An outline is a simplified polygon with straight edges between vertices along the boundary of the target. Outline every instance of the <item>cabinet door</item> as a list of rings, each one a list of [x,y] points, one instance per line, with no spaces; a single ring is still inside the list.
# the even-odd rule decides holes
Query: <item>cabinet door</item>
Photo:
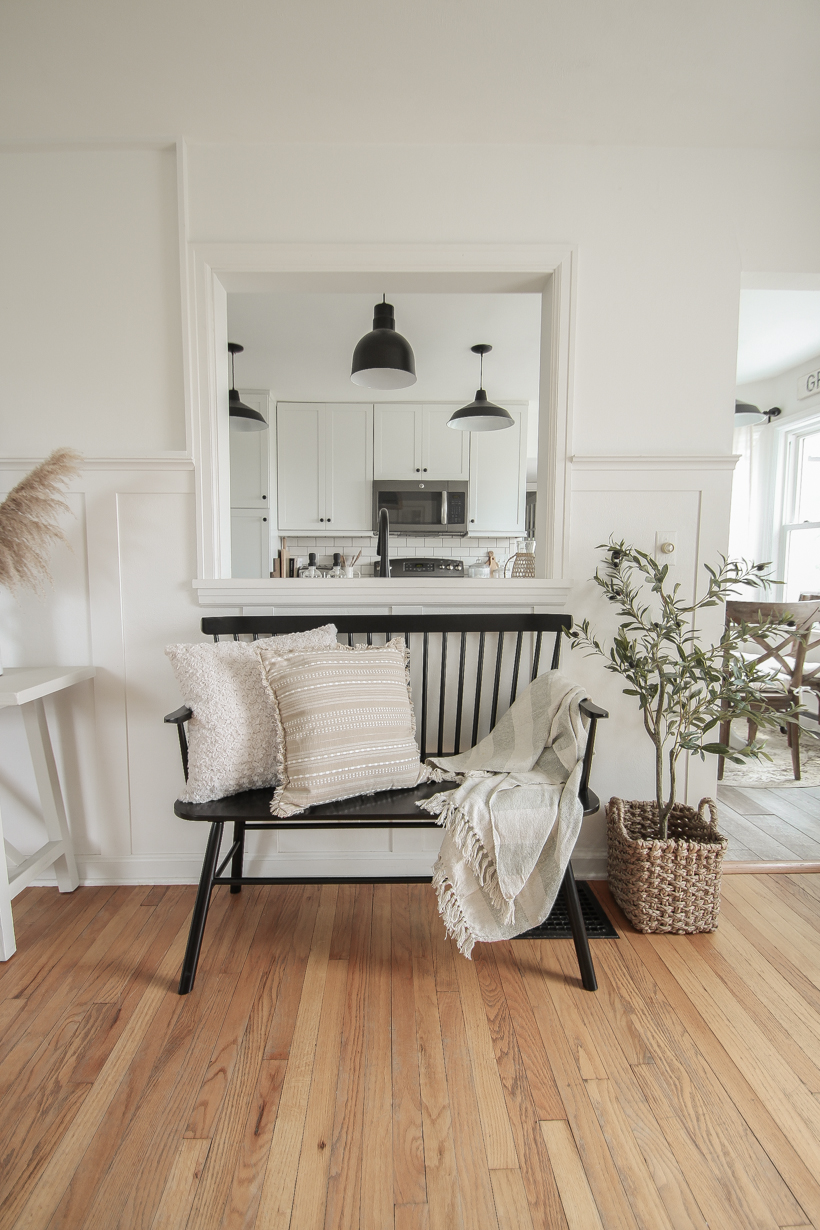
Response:
[[[307,531],[314,532],[324,527],[325,507],[325,482],[323,426],[325,409],[323,405],[310,403],[278,403],[277,413],[278,532]]]
[[[232,508],[231,513],[231,573],[234,578],[260,578],[269,577],[271,568],[270,523],[266,510],[260,510],[248,508]]]
[[[374,405],[374,477],[378,479],[412,479],[422,470],[422,405],[408,404],[397,405],[388,403]]]
[[[523,535],[525,526],[527,419],[527,409],[507,406],[514,420],[514,425],[501,431],[471,432],[469,534],[474,535]]]
[[[469,461],[471,442],[469,432],[448,428],[447,423],[457,406],[425,404],[423,408],[423,429],[422,472],[426,472],[429,478],[444,480],[467,480],[469,473]]]
[[[368,533],[372,530],[373,429],[373,407],[369,405],[340,404],[326,406],[324,427],[326,467],[325,525],[329,534]]]
[[[269,499],[269,456],[271,445],[271,430],[247,432],[230,432],[230,493],[231,507],[267,508]],[[246,404],[262,413],[267,421],[269,410],[269,395],[267,391],[251,390],[240,390],[240,398]]]

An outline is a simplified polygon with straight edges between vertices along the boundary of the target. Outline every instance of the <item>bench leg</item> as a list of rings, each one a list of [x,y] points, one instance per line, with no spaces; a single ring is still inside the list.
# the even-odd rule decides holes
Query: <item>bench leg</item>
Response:
[[[567,865],[563,883],[563,887],[583,986],[585,990],[595,992],[598,988],[588,938],[583,918],[578,890],[571,864]]]
[[[188,994],[193,988],[210,901],[214,878],[223,832],[224,822],[219,821],[212,823],[205,854],[192,918],[179,987],[179,995]]]
[[[241,878],[243,874],[244,857],[245,825],[242,821],[234,823],[234,843],[238,846],[231,861],[231,878]],[[230,888],[230,894],[237,894],[241,892],[242,888],[242,884],[232,884]]]

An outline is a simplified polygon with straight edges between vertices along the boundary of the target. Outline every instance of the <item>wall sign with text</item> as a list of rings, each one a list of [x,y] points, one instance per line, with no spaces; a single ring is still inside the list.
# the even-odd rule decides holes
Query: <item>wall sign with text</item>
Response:
[[[820,392],[820,368],[800,378],[797,384],[797,395],[798,399],[803,399],[814,395]]]

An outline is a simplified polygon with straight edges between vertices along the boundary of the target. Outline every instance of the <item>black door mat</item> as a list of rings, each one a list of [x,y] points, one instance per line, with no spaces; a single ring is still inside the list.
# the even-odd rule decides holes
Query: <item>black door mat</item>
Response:
[[[594,893],[586,881],[577,881],[583,919],[589,939],[600,938],[619,938],[617,932]],[[535,928],[514,938],[549,939],[571,938],[572,934],[563,887],[559,891],[551,912],[547,919]]]

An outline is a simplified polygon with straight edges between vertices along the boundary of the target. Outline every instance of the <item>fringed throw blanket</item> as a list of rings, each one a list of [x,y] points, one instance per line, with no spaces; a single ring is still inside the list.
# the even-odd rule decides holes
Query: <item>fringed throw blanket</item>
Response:
[[[509,939],[543,922],[553,905],[580,829],[583,811],[578,795],[587,732],[578,707],[586,693],[554,670],[538,677],[515,702],[486,738],[465,754],[427,760],[461,782],[455,790],[439,793],[417,805],[436,816],[446,832],[435,868],[433,882],[445,927],[464,956],[469,958],[474,942]]]

